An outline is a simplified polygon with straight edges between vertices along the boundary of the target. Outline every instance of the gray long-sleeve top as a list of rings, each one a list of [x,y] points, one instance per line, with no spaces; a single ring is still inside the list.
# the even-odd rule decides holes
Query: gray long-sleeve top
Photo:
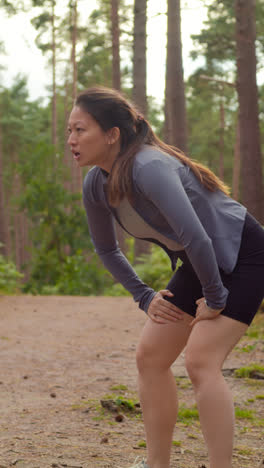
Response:
[[[145,144],[135,157],[133,168],[133,208],[144,221],[159,233],[181,245],[193,267],[201,283],[204,296],[208,305],[214,309],[224,308],[228,293],[221,280],[219,268],[228,273],[232,273],[237,260],[246,213],[246,208],[219,190],[211,192],[202,185],[190,168],[182,163],[176,158],[164,153],[159,149]],[[115,233],[114,218],[122,225],[122,221],[118,217],[118,211],[108,205],[106,194],[107,173],[95,165],[86,175],[83,186],[83,200],[86,211],[90,233],[96,251],[106,267],[111,273],[132,295],[135,301],[139,303],[139,307],[146,312],[151,301],[156,293],[152,288],[142,282],[119,248]],[[162,246],[170,258],[174,270],[177,258],[177,252],[171,250],[159,242],[155,242]]]

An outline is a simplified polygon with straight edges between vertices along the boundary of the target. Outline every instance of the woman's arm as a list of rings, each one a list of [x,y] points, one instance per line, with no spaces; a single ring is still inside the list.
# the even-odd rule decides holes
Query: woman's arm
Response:
[[[83,200],[86,211],[89,229],[91,237],[96,253],[98,254],[107,270],[112,274],[114,278],[124,286],[132,295],[135,302],[139,302],[139,307],[146,312],[151,301],[156,293],[155,291],[140,280],[135,271],[121,251],[116,238],[113,215],[106,205],[102,201],[97,202],[93,200],[89,200],[83,191]]]
[[[164,156],[164,159],[154,159],[141,167],[135,171],[135,182],[138,189],[145,196],[154,203],[172,228],[180,242],[183,246],[194,269],[202,285],[203,293],[209,307],[213,309],[221,309],[225,307],[228,291],[224,286],[221,279],[215,254],[212,243],[194,209],[182,184],[179,172],[181,168],[173,167],[170,160]]]
[[[134,270],[120,250],[116,237],[114,221],[112,213],[102,197],[93,191],[94,181],[96,174],[90,171],[85,178],[83,190],[83,199],[88,221],[92,241],[98,254],[106,267],[112,274],[132,295],[135,301],[139,303],[139,307],[146,312],[153,321],[160,324],[174,322],[182,318],[182,311],[173,304],[164,299],[164,295],[172,296],[173,294],[167,290],[163,290],[156,292],[141,281]]]

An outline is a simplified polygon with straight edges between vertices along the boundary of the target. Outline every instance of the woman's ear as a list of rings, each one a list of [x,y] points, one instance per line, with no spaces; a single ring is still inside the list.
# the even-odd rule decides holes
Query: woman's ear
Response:
[[[118,127],[114,127],[109,130],[108,129],[107,136],[107,140],[108,144],[114,144],[119,140],[120,136],[120,129]]]

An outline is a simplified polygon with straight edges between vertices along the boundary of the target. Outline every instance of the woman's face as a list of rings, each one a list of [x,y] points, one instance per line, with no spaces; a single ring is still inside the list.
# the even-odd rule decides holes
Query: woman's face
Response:
[[[96,165],[110,172],[114,160],[119,151],[119,129],[115,127],[108,132],[104,132],[99,125],[90,114],[75,106],[70,115],[68,126],[69,137],[68,140],[74,158],[80,167],[89,165]]]

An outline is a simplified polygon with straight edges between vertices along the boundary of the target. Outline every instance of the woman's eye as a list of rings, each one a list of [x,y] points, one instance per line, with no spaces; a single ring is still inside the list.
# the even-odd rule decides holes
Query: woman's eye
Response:
[[[79,132],[83,131],[83,129],[79,127],[75,129],[77,130],[75,131]]]

